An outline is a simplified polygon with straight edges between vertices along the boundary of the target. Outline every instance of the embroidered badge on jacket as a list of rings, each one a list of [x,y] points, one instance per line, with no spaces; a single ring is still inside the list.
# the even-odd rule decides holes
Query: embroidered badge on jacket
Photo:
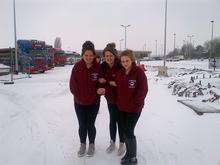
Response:
[[[92,73],[91,75],[92,81],[97,81],[98,79],[98,73]]]
[[[136,86],[136,80],[129,80],[129,88],[135,88]]]

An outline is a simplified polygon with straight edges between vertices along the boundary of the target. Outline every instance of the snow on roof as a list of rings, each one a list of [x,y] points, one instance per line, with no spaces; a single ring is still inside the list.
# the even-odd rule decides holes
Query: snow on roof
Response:
[[[10,67],[3,64],[0,64],[0,68],[6,69],[4,68],[10,68]]]

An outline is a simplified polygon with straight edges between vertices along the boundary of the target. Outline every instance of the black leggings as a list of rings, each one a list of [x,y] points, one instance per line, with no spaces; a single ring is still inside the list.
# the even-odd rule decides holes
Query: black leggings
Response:
[[[110,132],[110,136],[111,140],[115,142],[116,140],[117,127],[118,125],[118,130],[119,138],[120,142],[124,143],[124,136],[122,127],[120,122],[119,121],[119,111],[117,105],[115,104],[108,103],[108,107],[110,118],[109,128]]]
[[[122,125],[124,134],[126,139],[131,139],[135,138],[134,131],[135,127],[140,116],[141,112],[137,113],[130,113],[119,111],[119,119]]]
[[[89,105],[80,105],[76,103],[75,104],[75,109],[79,124],[79,129],[78,131],[79,135],[81,144],[82,143],[86,143],[87,134],[88,134],[89,142],[90,143],[94,143],[95,141],[96,133],[95,122],[99,108],[99,104]]]

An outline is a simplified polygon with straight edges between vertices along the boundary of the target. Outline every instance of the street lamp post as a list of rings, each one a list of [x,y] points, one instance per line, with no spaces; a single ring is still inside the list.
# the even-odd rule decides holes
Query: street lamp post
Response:
[[[211,32],[211,36],[210,49],[210,60],[212,58],[213,54],[213,30],[214,26],[214,22],[212,19],[211,24],[212,25]]]
[[[164,16],[165,20],[164,33],[164,47],[163,51],[164,49],[163,54],[163,66],[159,67],[158,70],[158,76],[168,76],[167,72],[166,61],[166,42],[167,28],[167,0],[165,0],[165,18]]]
[[[126,35],[127,31],[127,28],[132,25],[122,25],[120,26],[124,27],[125,33],[125,40],[124,38],[125,42],[125,50],[126,48],[127,36],[126,37],[127,33]]]
[[[187,37],[190,39],[189,42],[191,45],[192,37],[194,37],[194,35],[193,35],[188,35]]]
[[[213,33],[214,25],[214,21],[213,20],[211,21],[212,27],[211,36],[210,49],[210,61],[213,56]],[[215,72],[216,62],[214,57],[213,61],[210,62],[213,62],[213,68]]]
[[[173,51],[175,51],[176,45],[176,34],[174,32],[174,47]]]
[[[16,23],[16,9],[14,8],[16,8],[15,4],[16,6],[15,1],[16,0],[13,0],[13,4],[14,14],[14,40],[15,44],[14,42],[15,46],[15,72],[18,73],[18,59],[17,48],[18,50],[17,45],[17,38]]]
[[[192,42],[192,37],[194,37],[194,35],[188,35],[187,37],[189,38],[188,51],[189,55],[188,53],[189,57],[191,56],[191,50],[192,44],[191,40]]]
[[[181,48],[185,48],[182,50],[184,51],[184,55],[185,57],[184,58],[188,57],[187,56],[187,43],[186,45],[187,41],[186,43],[187,40],[183,40],[183,47]]]
[[[164,68],[166,65],[166,40],[167,26],[167,0],[165,2],[165,21],[164,34]]]

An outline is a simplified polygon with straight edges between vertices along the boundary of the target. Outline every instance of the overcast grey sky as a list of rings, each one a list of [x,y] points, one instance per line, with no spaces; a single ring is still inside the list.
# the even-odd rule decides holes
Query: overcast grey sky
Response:
[[[164,32],[164,12],[165,0],[16,0],[17,24],[17,35],[18,39],[34,39],[43,40],[52,45],[56,37],[61,37],[64,49],[70,48],[77,51],[81,51],[81,45],[86,40],[90,40],[94,42],[96,49],[101,49],[109,42],[114,41],[119,49],[119,40],[124,38],[124,29],[119,25],[124,24],[131,24],[127,32],[127,47],[136,50],[143,50],[143,46],[146,40],[147,47],[155,53],[155,40],[158,40],[158,53],[162,52],[162,48]],[[194,40],[195,45],[202,44],[211,37],[211,20],[215,20],[214,29],[214,36],[220,36],[220,0],[168,0],[168,22],[167,33],[168,51],[173,49],[173,33],[176,33],[176,43],[177,47],[182,45],[187,35],[195,35]],[[13,28],[13,0],[0,0],[0,48],[14,45]]]

